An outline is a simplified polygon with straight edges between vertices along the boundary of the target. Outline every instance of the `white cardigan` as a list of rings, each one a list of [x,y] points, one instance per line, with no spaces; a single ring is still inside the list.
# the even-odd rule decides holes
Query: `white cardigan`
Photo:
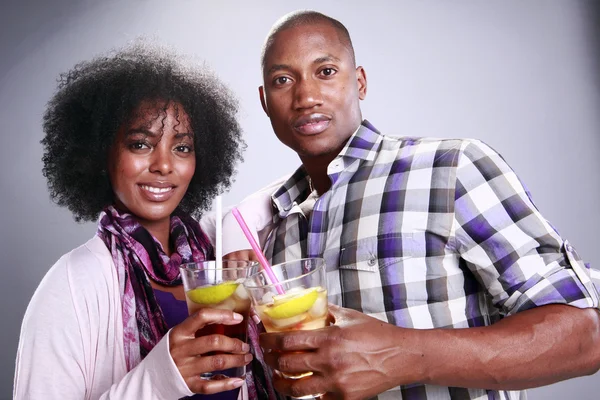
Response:
[[[193,394],[188,388],[170,355],[167,334],[137,367],[127,373],[124,354],[122,313],[118,279],[113,261],[110,253],[100,238],[94,237],[86,243],[63,256],[48,272],[37,289],[28,307],[23,321],[17,355],[13,397],[17,399],[94,399],[176,399]]]
[[[122,312],[118,278],[112,256],[100,238],[95,236],[86,243],[61,257],[45,276],[33,295],[23,320],[17,354],[13,394],[14,400],[27,399],[95,400],[100,399],[154,399],[159,400],[176,399],[192,395],[170,355],[167,333],[138,366],[127,373],[124,354]],[[272,223],[270,195],[288,176],[285,176],[247,197],[238,206],[254,236],[262,242],[270,231]],[[230,212],[223,217],[223,254],[251,247]],[[199,222],[214,245],[215,227],[215,215],[207,212]],[[247,393],[245,385],[239,397]]]

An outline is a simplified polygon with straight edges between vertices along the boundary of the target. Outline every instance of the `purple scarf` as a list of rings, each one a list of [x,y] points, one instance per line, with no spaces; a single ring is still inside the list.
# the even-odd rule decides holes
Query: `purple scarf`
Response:
[[[167,256],[161,245],[131,214],[121,213],[110,205],[101,213],[97,234],[103,241],[111,253],[117,271],[122,305],[124,336],[124,346],[127,369],[132,370],[148,354],[169,330],[148,278],[167,286],[176,286],[181,284],[179,266],[183,263],[215,259],[212,245],[197,221],[187,215],[175,215],[170,218],[170,239],[174,246],[174,251],[171,256]],[[258,343],[259,328],[250,319],[248,329],[249,342],[254,358],[247,374],[248,391],[251,399],[279,399],[272,386],[270,370],[264,362],[261,348]]]
[[[125,357],[128,370],[134,368],[152,349],[168,331],[162,312],[156,300],[148,278],[167,286],[176,286],[181,284],[179,267],[182,263],[202,261],[214,258],[213,249],[206,235],[202,232],[198,223],[189,216],[179,215],[171,217],[170,228],[170,239],[174,246],[174,250],[171,256],[167,256],[161,245],[131,214],[121,213],[110,205],[101,213],[97,234],[103,241],[111,253],[117,270],[122,306]]]

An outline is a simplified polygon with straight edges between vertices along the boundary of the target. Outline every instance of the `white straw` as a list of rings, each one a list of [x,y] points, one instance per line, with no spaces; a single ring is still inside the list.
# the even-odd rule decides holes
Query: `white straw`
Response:
[[[215,226],[216,230],[215,243],[215,250],[216,268],[222,268],[222,209],[222,205],[221,196],[217,195],[215,199]]]

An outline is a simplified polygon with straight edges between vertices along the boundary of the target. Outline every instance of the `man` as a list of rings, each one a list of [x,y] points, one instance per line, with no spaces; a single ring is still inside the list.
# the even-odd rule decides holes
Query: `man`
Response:
[[[523,394],[520,390],[596,372],[600,367],[600,316],[598,312],[598,294],[586,266],[538,212],[516,175],[496,152],[477,140],[384,137],[362,117],[359,102],[366,97],[367,81],[363,67],[356,67],[351,40],[344,25],[318,12],[290,13],[275,24],[265,42],[262,57],[263,84],[260,88],[260,100],[279,140],[297,152],[303,165],[273,194],[275,225],[265,252],[273,263],[306,256],[326,258],[329,300],[342,307],[331,306],[334,324],[321,330],[263,334],[261,340],[266,362],[275,369],[287,373],[314,371],[312,376],[297,380],[274,377],[278,392],[297,397],[312,393],[326,393],[324,399],[519,399]]]

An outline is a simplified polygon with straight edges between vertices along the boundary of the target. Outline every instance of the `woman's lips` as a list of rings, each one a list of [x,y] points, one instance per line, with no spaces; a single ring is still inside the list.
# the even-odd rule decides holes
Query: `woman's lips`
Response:
[[[174,186],[162,187],[157,187],[149,185],[139,185],[139,186],[144,197],[151,201],[158,202],[166,201],[173,195],[175,187]]]

